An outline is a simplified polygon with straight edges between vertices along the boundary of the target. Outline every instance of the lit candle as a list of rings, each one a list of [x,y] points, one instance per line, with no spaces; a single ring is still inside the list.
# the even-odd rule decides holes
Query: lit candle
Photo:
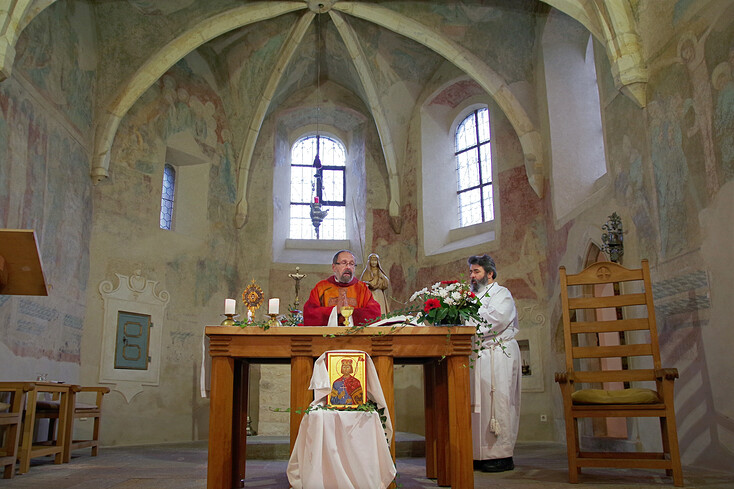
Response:
[[[269,300],[268,313],[271,314],[278,314],[279,312],[279,298],[272,298],[270,299]]]
[[[225,299],[225,314],[235,314],[235,311],[236,303],[235,299]]]

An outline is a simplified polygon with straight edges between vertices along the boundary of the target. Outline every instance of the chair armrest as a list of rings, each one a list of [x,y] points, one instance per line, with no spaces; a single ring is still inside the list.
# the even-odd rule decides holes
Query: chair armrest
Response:
[[[655,370],[655,375],[656,379],[661,380],[674,380],[680,377],[677,368],[662,368]]]
[[[555,382],[559,383],[560,384],[573,383],[574,381],[574,376],[573,372],[563,371],[565,372],[556,372],[555,375]]]
[[[106,394],[110,392],[110,388],[108,387],[85,386],[84,386],[80,388],[81,393],[82,392],[97,392],[102,394]]]
[[[0,392],[7,392],[19,390],[23,392],[27,392],[32,390],[35,388],[35,384],[31,382],[0,382]]]

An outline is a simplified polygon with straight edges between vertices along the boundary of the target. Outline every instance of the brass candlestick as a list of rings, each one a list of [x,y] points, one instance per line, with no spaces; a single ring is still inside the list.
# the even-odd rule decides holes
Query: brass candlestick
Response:
[[[270,316],[270,321],[269,319],[268,324],[270,327],[274,327],[279,325],[279,323],[276,318],[279,315],[275,313],[268,313],[268,316]]]
[[[225,317],[226,315],[226,319],[222,321],[221,326],[234,326],[235,322],[234,318],[235,314],[224,314]]]

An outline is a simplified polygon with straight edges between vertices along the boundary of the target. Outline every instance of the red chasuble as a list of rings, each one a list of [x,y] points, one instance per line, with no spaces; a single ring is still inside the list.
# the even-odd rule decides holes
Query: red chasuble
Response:
[[[355,277],[350,282],[345,284],[338,281],[333,275],[327,279],[317,283],[311,292],[308,300],[304,305],[304,326],[327,326],[332,309],[336,305],[340,295],[346,294],[348,303],[355,308],[352,316],[355,325],[359,325],[369,320],[379,317],[381,313],[380,305],[374,299],[371,292],[366,284]],[[339,325],[343,324],[343,317],[339,315]]]

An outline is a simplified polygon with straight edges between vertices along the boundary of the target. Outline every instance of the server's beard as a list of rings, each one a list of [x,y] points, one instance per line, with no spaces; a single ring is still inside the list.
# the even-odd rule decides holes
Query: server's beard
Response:
[[[489,279],[488,274],[482,278],[478,280],[476,279],[471,279],[470,285],[471,291],[477,293],[482,288],[489,284]]]

